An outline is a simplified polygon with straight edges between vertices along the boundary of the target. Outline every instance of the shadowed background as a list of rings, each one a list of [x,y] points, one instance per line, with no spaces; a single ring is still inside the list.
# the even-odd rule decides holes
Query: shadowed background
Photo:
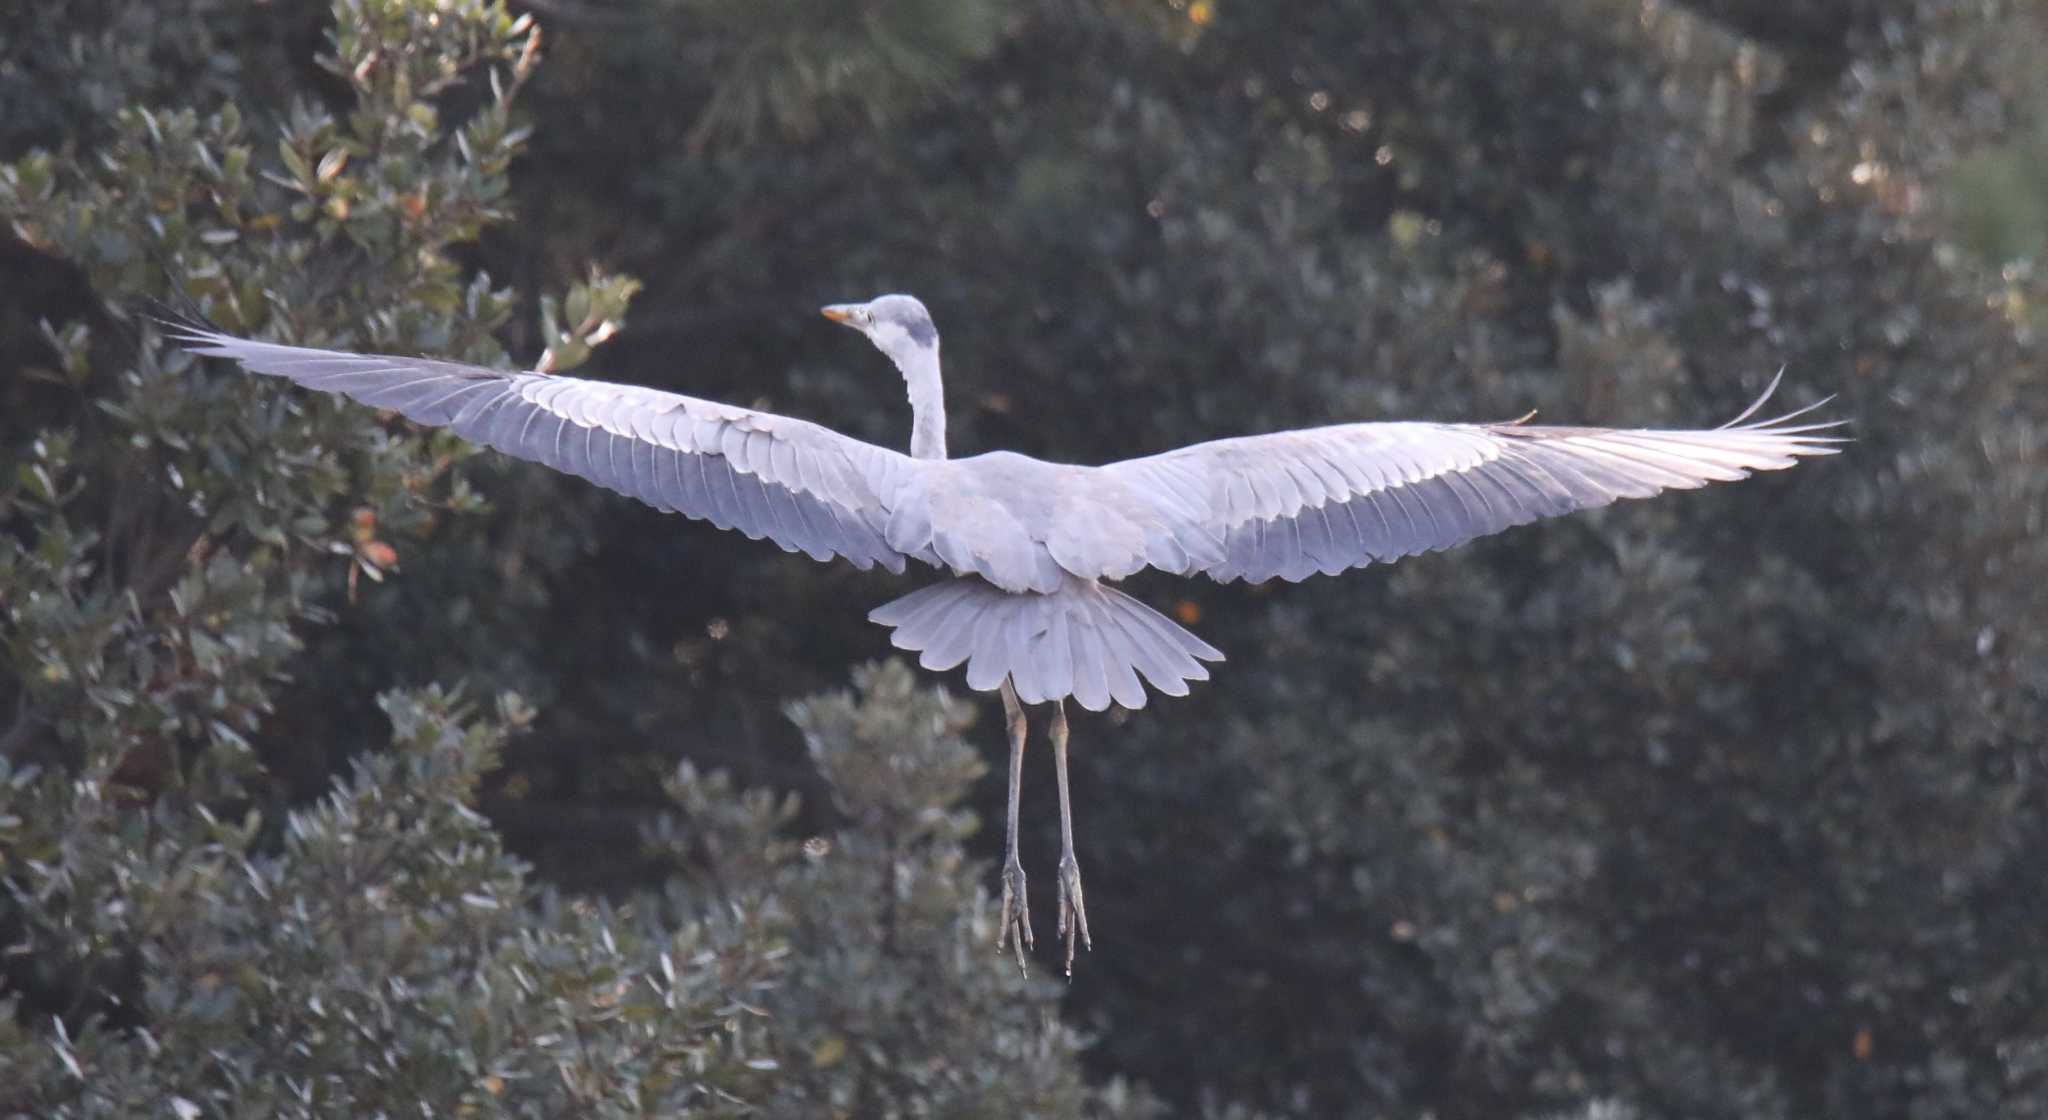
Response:
[[[9,644],[0,712],[13,765],[79,766],[112,708],[75,667],[90,643],[152,689],[119,619],[177,613],[176,591],[272,580],[220,609],[273,627],[218,656],[255,658],[223,720],[262,775],[208,803],[280,816],[319,797],[383,731],[380,691],[462,681],[473,698],[515,691],[539,713],[463,793],[533,873],[529,906],[707,910],[706,898],[754,897],[688,830],[722,811],[678,792],[678,762],[802,799],[773,837],[864,836],[868,817],[782,709],[890,651],[864,613],[910,583],[814,562],[403,427],[171,360],[119,308],[166,283],[232,331],[289,323],[303,342],[532,363],[550,347],[592,375],[791,413],[899,447],[909,421],[895,371],[815,308],[897,289],[921,296],[944,338],[952,448],[1101,463],[1217,436],[1380,417],[1699,427],[1733,416],[1782,365],[1791,405],[1833,391],[1858,443],[1787,473],[1553,521],[1389,568],[1256,588],[1142,577],[1128,587],[1230,654],[1208,686],[1136,714],[1075,714],[1075,805],[1097,946],[1065,991],[1016,983],[970,931],[959,989],[920,989],[931,952],[885,947],[899,984],[792,1051],[822,1084],[867,1048],[869,1077],[814,1097],[734,1090],[792,1115],[1040,1108],[1047,1114],[1817,1117],[2040,1116],[2048,1084],[2048,980],[2038,877],[2048,667],[2039,258],[2048,235],[2039,8],[1984,0],[1877,3],[1078,0],[551,0],[509,10],[374,0],[315,6],[100,1],[0,43],[0,359]],[[0,928],[36,965],[5,980],[24,1054],[61,1018],[130,1030],[150,1020],[89,962],[63,965],[17,860]],[[224,740],[195,706],[107,755],[106,780],[174,802]],[[879,938],[873,924],[798,916],[819,932],[764,988],[839,992],[875,982],[831,948]],[[1049,758],[1026,757],[1026,859],[1048,931],[1055,831]],[[981,906],[1000,832],[960,814],[952,859],[948,916]],[[875,765],[910,732],[872,723],[914,701],[877,685],[845,766]],[[249,181],[170,157],[218,137],[220,107],[238,106]],[[378,83],[410,42],[452,58],[445,90]],[[1025,993],[1072,1036],[1021,1013],[968,1044],[944,1027]],[[1000,783],[941,750],[974,817],[1000,822]],[[1050,1088],[1005,1107],[986,1094],[1037,1044]],[[218,496],[237,474],[306,496],[256,517]],[[150,982],[147,930],[105,947]],[[965,741],[1001,757],[992,698]],[[196,123],[116,117],[123,106],[197,110]],[[983,1088],[933,1097],[932,1062]],[[820,1005],[794,1001],[775,1020],[817,1028]],[[224,480],[206,500],[165,470]]]

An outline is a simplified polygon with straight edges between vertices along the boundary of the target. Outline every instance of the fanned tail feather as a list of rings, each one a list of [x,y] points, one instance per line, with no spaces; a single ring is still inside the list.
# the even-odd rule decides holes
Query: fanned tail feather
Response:
[[[1006,592],[976,578],[964,578],[928,587],[872,610],[868,619],[891,628],[895,647],[919,652],[922,667],[941,672],[965,664],[970,688],[993,691],[1009,678],[1023,703],[1037,703],[1070,697],[1088,710],[1101,711],[1113,702],[1128,709],[1142,708],[1148,698],[1141,680],[1166,696],[1186,696],[1189,682],[1209,679],[1203,662],[1224,660],[1218,650],[1151,608],[1110,586],[1069,577],[1058,590],[1047,594]]]

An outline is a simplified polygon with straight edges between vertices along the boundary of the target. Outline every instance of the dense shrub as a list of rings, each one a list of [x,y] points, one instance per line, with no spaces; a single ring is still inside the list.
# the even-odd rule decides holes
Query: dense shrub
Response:
[[[7,672],[0,676],[0,988],[13,1012],[0,1043],[0,1104],[17,1110],[408,1111],[753,1108],[772,1115],[1144,1113],[1155,1094],[1183,1113],[1488,1117],[2040,1117],[2048,1096],[2048,916],[2037,899],[2048,666],[2044,535],[2040,12],[2000,0],[1870,3],[1119,0],[534,3],[548,33],[491,4],[364,0],[312,5],[77,4],[0,42],[0,431],[0,593]],[[228,327],[323,344],[601,367],[603,376],[792,411],[892,445],[906,427],[894,377],[813,308],[894,288],[923,295],[945,335],[954,446],[1098,461],[1242,431],[1385,415],[1698,424],[1732,415],[1782,364],[1792,404],[1833,391],[1859,442],[1790,474],[1575,518],[1373,573],[1257,589],[1136,581],[1232,656],[1192,699],[1075,724],[1076,809],[1097,945],[1063,998],[987,953],[987,820],[1001,804],[960,740],[970,709],[879,667],[830,699],[885,640],[860,617],[897,585],[715,534],[449,439],[167,352],[131,308],[145,294],[193,304]],[[1050,776],[1031,769],[1029,866],[1050,868]],[[428,682],[525,697],[480,720]]]
[[[152,103],[175,74],[234,74],[233,56],[156,59],[125,73],[129,103],[90,150],[32,151],[0,169],[0,196],[26,276],[78,270],[91,301],[13,293],[7,425],[13,464],[0,503],[9,721],[0,761],[0,1115],[684,1115],[1139,1114],[1149,1099],[1121,1085],[1085,1090],[1051,983],[990,966],[988,902],[960,845],[976,822],[954,806],[981,765],[958,736],[972,712],[890,666],[862,674],[863,698],[819,697],[794,713],[844,820],[800,854],[782,831],[796,806],[684,766],[670,784],[675,809],[614,857],[649,874],[624,898],[570,897],[539,886],[477,808],[480,784],[532,711],[506,691],[489,719],[435,687],[376,697],[394,730],[390,749],[364,753],[362,675],[324,671],[316,645],[349,626],[413,549],[491,554],[491,512],[463,478],[470,449],[357,408],[301,397],[165,348],[132,301],[153,294],[235,328],[336,345],[455,353],[491,362],[515,296],[457,263],[458,248],[507,216],[507,168],[527,136],[511,105],[539,59],[532,23],[495,5],[342,0],[321,65],[341,86],[308,88],[255,119],[233,99],[199,109]],[[539,301],[548,364],[566,370],[615,329],[634,284],[601,274]],[[501,566],[469,592],[515,611],[522,573]],[[442,602],[407,624],[462,630],[474,602]],[[128,41],[81,35],[81,67]],[[148,5],[115,12],[130,33],[149,34]],[[204,34],[163,39],[169,52],[217,46]],[[475,680],[504,676],[503,662],[479,656]],[[376,640],[399,662],[405,639],[387,630]]]

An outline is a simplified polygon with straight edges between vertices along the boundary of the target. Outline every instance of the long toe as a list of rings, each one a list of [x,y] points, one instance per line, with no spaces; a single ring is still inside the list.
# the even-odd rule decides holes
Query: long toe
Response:
[[[1077,861],[1070,854],[1063,857],[1059,865],[1060,897],[1058,931],[1065,939],[1066,973],[1071,977],[1075,955],[1077,937],[1081,946],[1092,951],[1092,941],[1089,933],[1081,877]]]
[[[1025,969],[1025,951],[1035,946],[1030,920],[1026,891],[1026,877],[1020,862],[1013,857],[1006,863],[1002,876],[1001,914],[998,935],[998,953],[1008,944],[1014,947],[1020,970]]]

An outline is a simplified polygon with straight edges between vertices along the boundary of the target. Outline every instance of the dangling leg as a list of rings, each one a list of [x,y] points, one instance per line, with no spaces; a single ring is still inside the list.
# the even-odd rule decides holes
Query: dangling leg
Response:
[[[1071,978],[1077,934],[1082,945],[1093,951],[1087,921],[1080,873],[1074,850],[1069,791],[1067,750],[1069,735],[1063,700],[1056,700],[1050,735],[1055,755],[1061,823],[1062,852],[1059,868],[1060,882],[1058,932],[1065,937],[1067,975]]]
[[[1026,879],[1019,856],[1019,803],[1023,756],[1027,729],[1025,712],[1010,681],[1006,677],[1000,689],[1005,710],[1010,749],[1005,866],[1002,875],[1001,915],[998,937],[998,953],[1009,943],[1013,943],[1020,970],[1025,968],[1025,950],[1034,946],[1026,893]]]

